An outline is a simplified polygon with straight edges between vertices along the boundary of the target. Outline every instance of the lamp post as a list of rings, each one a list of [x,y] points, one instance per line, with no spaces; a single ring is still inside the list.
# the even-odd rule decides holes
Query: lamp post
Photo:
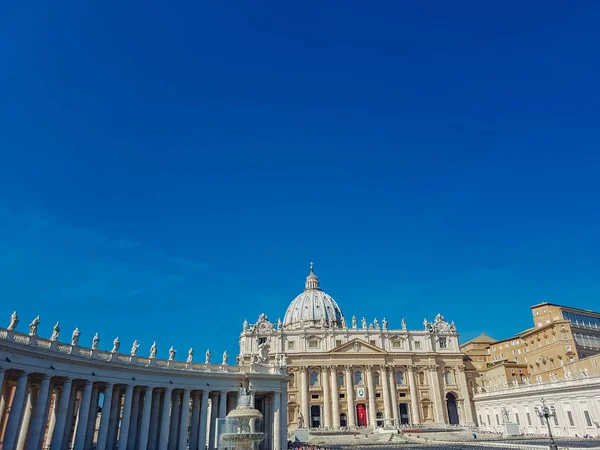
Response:
[[[549,450],[558,450],[557,446],[554,440],[549,420],[550,417],[554,417],[556,413],[549,408],[546,403],[542,397],[541,402],[541,408],[535,407],[534,410],[537,415],[541,418],[545,418],[549,434],[550,439],[550,443]]]

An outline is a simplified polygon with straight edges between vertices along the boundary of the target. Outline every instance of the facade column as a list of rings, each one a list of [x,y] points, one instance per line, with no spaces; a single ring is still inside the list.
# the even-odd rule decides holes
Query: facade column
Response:
[[[127,449],[134,449],[137,438],[139,422],[139,417],[141,398],[141,388],[137,388],[139,389],[134,389],[133,396],[131,412],[131,416],[129,430],[129,434],[127,444]]]
[[[396,377],[395,368],[391,365],[389,372],[390,396],[390,406],[394,422],[393,424],[396,428],[399,424],[398,397],[396,386]]]
[[[273,450],[282,450],[281,433],[281,423],[280,419],[281,411],[281,393],[275,391],[273,398],[273,439],[274,443]]]
[[[19,375],[16,389],[14,393],[4,437],[3,448],[9,449],[13,449],[15,448],[24,405],[27,392],[28,376],[26,371]]]
[[[287,443],[288,439],[287,436],[288,413],[287,402],[288,396],[288,392],[287,388],[288,386],[287,382],[282,382],[281,404],[281,424],[282,446],[287,449]]]
[[[159,420],[159,415],[161,410],[160,406],[161,394],[162,394],[159,390],[155,389],[153,392],[151,409],[150,424],[150,428],[148,440],[148,450],[156,450],[158,442]]]
[[[383,422],[385,427],[389,426],[391,417],[391,412],[389,394],[390,391],[389,386],[389,378],[387,368],[387,366],[382,366],[380,367],[382,386],[382,391],[384,407],[384,420]]]
[[[411,424],[416,424],[421,423],[419,405],[418,391],[416,387],[415,372],[416,369],[415,366],[408,366],[407,369],[409,381],[410,396],[411,406]]]
[[[109,424],[111,414],[112,406],[112,399],[114,386],[110,383],[107,383],[104,392],[104,398],[103,403],[100,423],[97,442],[96,450],[105,450],[107,441]]]
[[[207,425],[208,415],[208,404],[209,390],[203,390],[202,392],[200,408],[200,417],[198,437],[198,450],[205,450],[206,444]]]
[[[332,415],[332,424],[333,428],[338,429],[340,428],[340,422],[339,399],[338,385],[337,374],[337,366],[329,366],[330,373],[331,389]]]
[[[458,367],[458,383],[460,387],[461,391],[461,395],[463,398],[463,406],[466,424],[467,425],[474,425],[473,410],[467,383],[465,372],[465,366],[462,365]]]
[[[429,366],[428,369],[430,376],[430,389],[432,393],[433,398],[435,407],[435,416],[437,424],[441,424],[445,423],[444,416],[444,409],[442,399],[441,400],[440,383],[439,370],[437,366]]]
[[[189,439],[189,450],[197,450],[198,438],[199,419],[200,413],[200,394],[198,391],[194,391],[192,397],[192,408],[191,423]]]
[[[1,427],[5,409],[7,405],[4,388],[5,388],[4,380],[5,374],[5,369],[0,367],[0,439],[1,437],[2,431]]]
[[[351,428],[356,428],[356,414],[354,400],[354,392],[352,370],[352,366],[345,366],[346,389],[346,393],[348,414],[348,426]]]
[[[368,397],[369,415],[369,426],[373,429],[377,429],[376,409],[375,394],[375,390],[373,378],[372,366],[367,366],[366,369],[367,387],[368,391],[367,393]]]
[[[328,368],[323,366],[321,370],[321,375],[323,394],[324,405],[323,416],[323,424],[326,429],[331,428],[331,390],[330,388]]]
[[[27,450],[36,450],[40,447],[40,442],[43,437],[42,430],[45,432],[45,427],[47,420],[48,407],[47,403],[49,396],[49,391],[51,379],[49,375],[44,375],[42,379],[39,392],[36,401],[33,413],[33,417],[27,441]]]
[[[301,411],[303,418],[304,422],[303,427],[310,428],[310,416],[308,396],[308,371],[307,367],[300,367],[300,387],[301,391],[300,393],[301,407]]]
[[[178,450],[186,450],[188,443],[188,432],[189,420],[190,398],[190,389],[184,389],[183,396],[181,406],[181,417],[179,427],[179,441]],[[226,392],[225,394],[225,400],[226,398]],[[226,401],[225,406],[226,408]]]
[[[113,450],[116,444],[119,421],[121,414],[122,401],[123,393],[121,388],[114,386],[113,388],[112,401],[110,407],[110,414],[109,418],[108,431],[106,441],[106,450]]]
[[[93,441],[95,433],[95,429],[97,421],[98,411],[99,388],[97,385],[93,387],[91,402],[89,412],[88,422],[86,430],[86,434],[84,448],[87,449],[91,449],[93,445]]]
[[[165,389],[162,407],[161,419],[160,428],[159,443],[158,450],[168,450],[168,445],[170,430],[170,414],[172,390],[170,387],[165,388]]]
[[[129,436],[130,425],[131,421],[131,412],[133,396],[134,386],[132,385],[127,385],[126,387],[125,396],[122,415],[118,442],[120,445],[121,450],[124,448],[127,449],[127,444]]]
[[[168,450],[176,450],[179,432],[179,420],[181,412],[181,395],[178,391],[177,393],[173,392],[172,397],[171,420]]]
[[[30,383],[29,385],[27,398],[25,403],[26,403],[21,422],[19,435],[17,443],[17,450],[24,450],[27,437],[29,430],[30,422],[33,409],[37,396],[37,392]]]
[[[73,447],[74,444],[75,430],[77,426],[76,416],[78,415],[78,411],[76,408],[78,399],[81,400],[81,395],[79,392],[79,388],[76,384],[72,389],[72,393],[70,397],[67,415],[67,419],[65,424],[63,437],[62,442],[63,448],[69,449]]]
[[[57,415],[58,392],[55,388],[53,391],[49,398],[51,405],[50,416],[49,420],[48,429],[45,438],[42,431],[41,442],[41,448],[49,448],[53,435],[56,423]]]
[[[144,395],[143,404],[143,408],[140,421],[139,442],[137,448],[140,450],[146,450],[148,446],[148,442],[150,423],[153,389],[152,387],[146,387]]]
[[[209,441],[208,445],[210,450],[215,450],[215,443],[216,439],[215,434],[216,422],[218,415],[218,402],[219,392],[215,391],[211,393],[211,407],[209,421],[209,432],[208,437]]]
[[[85,439],[86,435],[91,402],[93,386],[93,380],[86,380],[81,401],[79,407],[78,422],[76,432],[74,450],[84,450]]]
[[[72,379],[67,378],[61,389],[60,397],[58,405],[58,411],[51,442],[51,448],[61,450],[63,440],[69,407],[72,388]],[[5,444],[6,446],[6,439]]]

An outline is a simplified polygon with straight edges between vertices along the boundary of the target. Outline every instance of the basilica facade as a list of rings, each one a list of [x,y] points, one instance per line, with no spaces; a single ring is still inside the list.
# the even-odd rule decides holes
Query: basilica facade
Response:
[[[323,291],[311,265],[304,290],[290,303],[283,320],[272,322],[262,313],[253,325],[244,320],[238,359],[239,364],[268,363],[287,368],[289,378],[288,387],[287,423],[289,428],[343,429],[391,427],[413,424],[474,424],[474,416],[456,327],[438,314],[432,322],[425,320],[421,329],[409,330],[403,318],[400,328],[390,328],[386,319],[368,321],[363,317],[345,317],[335,300]]]

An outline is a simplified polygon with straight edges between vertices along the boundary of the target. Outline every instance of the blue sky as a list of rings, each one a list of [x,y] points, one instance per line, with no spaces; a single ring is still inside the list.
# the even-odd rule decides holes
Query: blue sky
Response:
[[[24,328],[39,313],[42,334],[49,336],[54,322],[59,319],[66,339],[77,325],[87,346],[97,331],[106,349],[118,334],[126,350],[138,338],[145,354],[155,339],[162,357],[173,344],[183,359],[191,345],[199,356],[209,347],[215,356],[225,350],[235,356],[242,320],[254,321],[264,310],[274,321],[301,290],[311,260],[325,290],[336,299],[347,316],[385,317],[397,328],[403,316],[413,329],[440,312],[457,323],[463,342],[483,331],[500,339],[531,325],[528,307],[543,300],[598,310],[600,254],[599,156],[600,90],[599,86],[600,6],[597,2],[511,2],[495,5],[472,2],[312,2],[292,5],[287,2],[177,2],[4,2],[0,6],[0,316],[6,323],[17,308]]]

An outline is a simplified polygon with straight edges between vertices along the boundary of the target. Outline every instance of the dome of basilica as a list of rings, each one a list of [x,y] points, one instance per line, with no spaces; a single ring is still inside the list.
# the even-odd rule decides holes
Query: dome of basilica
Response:
[[[306,279],[305,290],[292,301],[286,312],[283,323],[283,328],[294,328],[302,326],[341,326],[343,318],[342,311],[333,298],[321,290],[318,277],[314,274],[311,262],[309,275]]]

